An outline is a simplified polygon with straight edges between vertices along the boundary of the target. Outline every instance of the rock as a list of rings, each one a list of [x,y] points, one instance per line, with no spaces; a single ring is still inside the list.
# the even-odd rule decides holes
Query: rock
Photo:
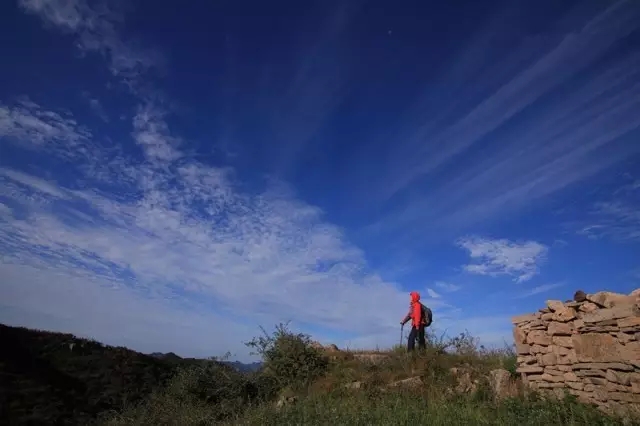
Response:
[[[510,385],[511,381],[511,374],[507,370],[503,369],[496,369],[489,372],[489,382],[492,389],[496,397],[501,398],[509,396]]]
[[[635,297],[618,293],[609,292],[603,291],[604,292],[599,292],[592,295],[587,295],[587,300],[600,306],[607,308],[611,308],[616,306],[620,306],[633,304],[637,301]]]
[[[566,348],[573,348],[573,342],[570,336],[563,336],[553,335],[552,340],[553,345],[555,345]]]
[[[542,354],[538,359],[539,364],[544,367],[544,366],[548,366],[555,365],[557,362],[557,357],[558,356],[553,353],[549,353],[545,354]]]
[[[535,313],[537,314],[529,314],[517,316],[513,317],[512,320],[511,320],[513,324],[519,324],[534,320],[539,318],[540,313]]]
[[[581,290],[577,290],[574,294],[574,295],[573,299],[577,302],[583,302],[587,300],[587,296],[585,292]]]
[[[634,290],[630,293],[630,297],[631,296],[638,298],[640,297],[640,288]]]
[[[553,312],[554,312],[565,307],[562,301],[558,300],[547,300],[546,303],[547,307]]]
[[[350,389],[357,390],[362,388],[363,384],[362,382],[358,381],[353,381],[355,382],[348,383],[344,385],[345,388]]]
[[[615,383],[621,384],[626,386],[631,384],[630,375],[628,374],[610,369],[609,368],[606,372],[605,378],[609,381]]]
[[[514,342],[515,340],[516,344],[521,344],[526,343],[526,339],[527,335],[521,327],[514,327],[513,332]]]
[[[379,364],[389,360],[389,356],[385,354],[367,353],[354,353],[353,355],[354,359],[364,363],[375,364]]]
[[[577,316],[576,311],[572,308],[562,306],[555,311],[553,315],[553,321],[568,322],[578,317]]]
[[[586,324],[595,323],[607,320],[625,318],[627,317],[640,316],[640,307],[634,304],[626,304],[624,305],[616,306],[609,309],[600,309],[589,313],[585,313],[582,319]]]
[[[630,365],[622,363],[616,362],[609,363],[577,363],[572,366],[574,370],[589,369],[597,369],[604,370],[609,369],[623,371],[633,371],[634,367]]]
[[[580,380],[577,375],[573,372],[565,372],[563,375],[564,380],[568,382],[576,382]]]
[[[416,377],[411,377],[406,379],[400,380],[393,382],[388,385],[390,387],[412,387],[410,388],[418,387],[424,384],[422,380],[419,376],[414,376]]]
[[[543,346],[549,346],[552,342],[551,336],[546,335],[548,334],[541,330],[533,330],[527,334],[526,342],[530,344],[535,344]]]
[[[584,303],[578,308],[578,310],[584,312],[591,312],[595,311],[599,309],[598,305],[597,305],[592,302],[588,302],[588,301]]]
[[[545,373],[543,373],[542,376],[542,380],[548,382],[563,382],[564,380],[565,379],[561,376],[557,376]]]
[[[518,355],[526,355],[530,353],[530,349],[531,349],[530,345],[516,342],[515,344],[516,348],[516,351]]]
[[[579,362],[617,362],[623,359],[620,352],[621,346],[613,336],[607,334],[591,333],[574,335],[572,337],[577,358]]]
[[[640,316],[633,316],[631,317],[621,318],[617,320],[617,324],[619,328],[633,327],[640,326]]]
[[[640,341],[633,341],[621,346],[620,351],[622,359],[627,360],[640,360]]]
[[[296,403],[298,399],[297,396],[289,396],[283,395],[277,400],[276,404],[276,408],[280,409],[286,406],[292,405]]]
[[[517,373],[529,374],[534,373],[542,373],[544,369],[542,368],[544,367],[536,366],[521,366],[523,367],[518,367],[516,370]]]
[[[572,326],[567,323],[551,322],[548,327],[547,332],[548,336],[571,336],[573,331]]]

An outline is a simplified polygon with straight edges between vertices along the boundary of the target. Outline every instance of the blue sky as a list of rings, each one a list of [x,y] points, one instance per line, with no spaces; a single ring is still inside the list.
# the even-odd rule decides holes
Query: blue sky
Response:
[[[170,351],[189,356],[221,355],[229,350],[243,361],[249,358],[242,342],[283,320],[324,342],[358,348],[395,345],[411,290],[418,290],[434,312],[434,331],[452,334],[467,330],[489,346],[511,340],[510,316],[540,309],[547,299],[569,299],[577,289],[628,292],[640,286],[640,4],[634,1],[351,1],[210,2],[42,0],[18,0],[0,5],[0,158],[0,322],[70,332],[145,351]]]

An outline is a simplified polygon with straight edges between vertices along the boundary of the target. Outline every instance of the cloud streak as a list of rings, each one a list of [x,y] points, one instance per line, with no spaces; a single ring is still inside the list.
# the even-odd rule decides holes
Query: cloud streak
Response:
[[[556,30],[565,36],[528,41],[515,55],[525,51],[529,59],[520,64],[504,84],[465,113],[449,117],[445,120],[406,123],[407,129],[421,129],[397,141],[397,151],[387,162],[386,173],[376,170],[381,191],[367,192],[381,204],[396,203],[369,229],[389,233],[410,229],[414,238],[446,228],[460,231],[466,227],[531,204],[591,177],[640,153],[640,145],[633,142],[640,128],[640,53],[628,50],[604,63],[599,61],[615,46],[620,46],[626,36],[640,28],[640,10],[633,1],[618,1],[591,18],[579,28],[567,27],[565,22]],[[459,100],[446,98],[437,110],[446,111],[448,104]],[[513,69],[509,62],[516,59],[507,58],[503,65]],[[407,134],[406,129],[400,129],[399,135]]]
[[[132,47],[131,42],[125,43],[120,36],[117,28],[122,25],[122,15],[112,8],[113,2],[109,5],[105,2],[88,2],[84,0],[19,0],[18,4],[26,12],[39,17],[45,24],[56,28],[62,31],[72,33],[77,36],[77,47],[83,52],[96,52],[107,58],[111,74],[129,79],[136,78],[142,73],[153,67],[162,65],[163,60],[157,52]]]
[[[540,294],[545,293],[554,289],[565,285],[565,282],[559,282],[557,283],[552,283],[540,285],[534,287],[529,290],[518,295],[517,298],[525,298]]]

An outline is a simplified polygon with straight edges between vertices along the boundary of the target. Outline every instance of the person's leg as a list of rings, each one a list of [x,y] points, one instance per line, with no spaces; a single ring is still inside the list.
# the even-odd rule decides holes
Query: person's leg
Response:
[[[417,335],[417,331],[415,327],[412,327],[408,337],[407,349],[409,352],[413,351],[415,347],[415,343]]]
[[[417,332],[418,344],[418,348],[421,349],[426,349],[425,331],[425,327],[421,326]]]

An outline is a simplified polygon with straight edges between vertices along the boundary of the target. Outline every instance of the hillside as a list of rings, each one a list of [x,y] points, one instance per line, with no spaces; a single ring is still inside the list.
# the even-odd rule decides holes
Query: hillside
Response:
[[[322,346],[305,335],[290,332],[280,325],[272,335],[265,333],[247,344],[263,358],[263,368],[251,374],[240,373],[234,366],[214,361],[182,358],[173,353],[145,355],[122,347],[112,347],[66,334],[0,326],[3,351],[0,360],[1,408],[0,424],[135,425],[284,425],[288,424],[323,425],[397,424],[464,425],[635,425],[640,424],[634,417],[620,417],[580,402],[573,395],[555,396],[528,389],[516,372],[516,355],[512,348],[491,351],[478,346],[474,338],[465,334],[449,339],[430,337],[427,351],[408,355],[403,347],[382,351],[344,351],[333,345]]]
[[[210,361],[179,358],[161,359],[122,347],[113,347],[90,340],[78,338],[72,335],[0,325],[0,339],[2,346],[0,353],[0,424],[25,424],[31,422],[54,424],[87,424],[99,414],[142,401],[155,389],[165,384],[176,374],[177,367]]]

